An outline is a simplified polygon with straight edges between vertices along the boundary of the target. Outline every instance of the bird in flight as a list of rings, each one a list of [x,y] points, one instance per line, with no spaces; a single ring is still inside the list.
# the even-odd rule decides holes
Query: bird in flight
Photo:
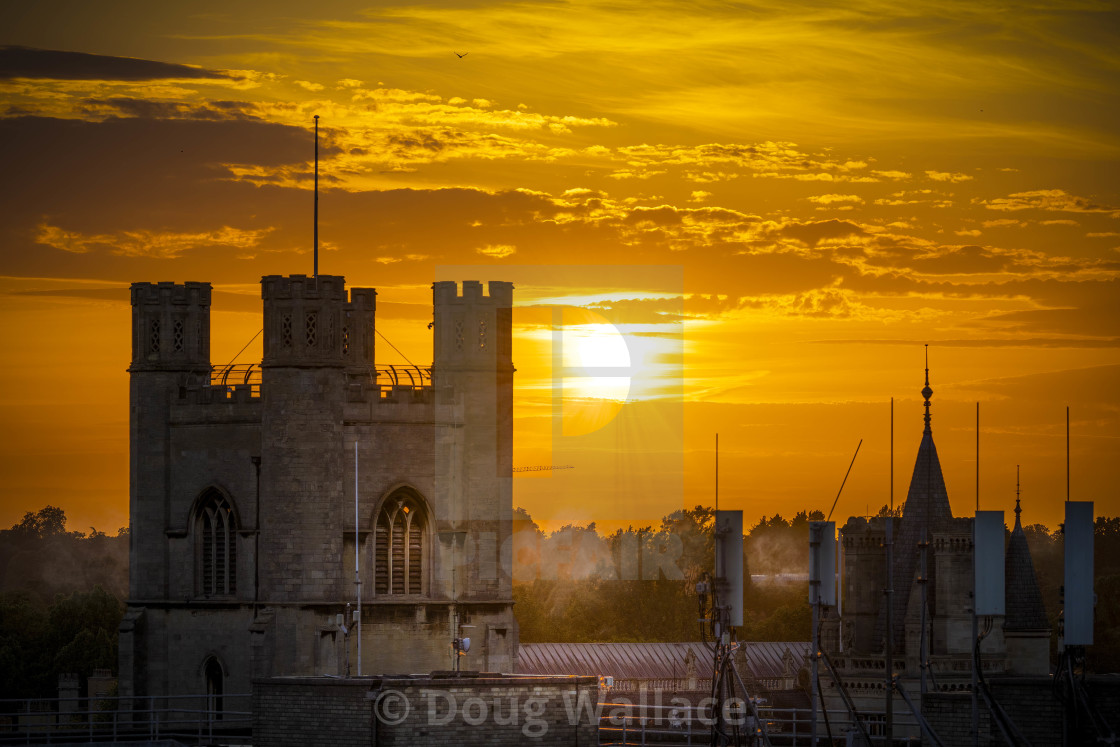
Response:
[[[459,59],[460,57],[460,59],[464,57],[468,54],[467,52],[461,53],[455,52],[455,53]]]

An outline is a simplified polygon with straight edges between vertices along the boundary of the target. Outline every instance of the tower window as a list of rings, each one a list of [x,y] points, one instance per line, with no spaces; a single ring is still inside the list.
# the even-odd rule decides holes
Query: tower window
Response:
[[[160,350],[160,340],[161,326],[160,319],[152,319],[149,328],[149,350],[153,353],[158,353]]]
[[[333,352],[335,341],[335,320],[333,314],[328,314],[326,319],[327,323],[327,348]]]
[[[485,349],[486,345],[486,322],[484,318],[479,321],[479,349]]]
[[[308,347],[315,347],[316,343],[317,321],[317,315],[314,313],[307,313],[305,323],[306,343]]]
[[[288,348],[292,347],[292,319],[290,314],[283,314],[281,322],[281,340],[283,347]]]
[[[236,592],[236,520],[229,501],[220,492],[210,489],[200,503],[195,525],[196,539],[198,591],[203,596],[233,596]]]
[[[418,502],[406,493],[388,498],[378,520],[375,533],[375,592],[379,595],[412,595],[425,593],[425,521]]]
[[[350,340],[349,327],[345,325],[342,328],[342,352],[345,356],[349,354],[350,344]]]
[[[182,320],[175,320],[173,326],[173,348],[174,352],[182,352],[185,346],[184,342],[185,338],[184,333],[184,325]]]
[[[457,350],[462,350],[464,346],[464,339],[463,324],[462,320],[455,320],[455,342]]]

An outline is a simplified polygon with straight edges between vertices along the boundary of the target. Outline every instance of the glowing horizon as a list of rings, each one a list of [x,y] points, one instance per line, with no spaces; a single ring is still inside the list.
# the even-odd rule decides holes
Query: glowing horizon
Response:
[[[743,508],[747,519],[830,506],[857,441],[865,441],[833,518],[875,511],[891,499],[889,398],[896,397],[893,497],[904,498],[921,432],[922,344],[930,343],[933,427],[955,514],[970,515],[976,504],[975,403],[980,402],[980,508],[1012,511],[1018,465],[1022,465],[1023,522],[1058,527],[1066,494],[1065,407],[1071,407],[1070,494],[1105,515],[1120,514],[1120,392],[1120,135],[1116,130],[1120,69],[1115,9],[1103,2],[1045,3],[1011,13],[991,4],[778,3],[570,2],[408,2],[374,7],[343,0],[321,9],[284,1],[214,9],[68,1],[0,9],[0,140],[4,162],[0,323],[7,342],[0,408],[6,422],[0,526],[51,503],[66,509],[71,528],[115,529],[127,523],[129,286],[132,281],[212,281],[212,362],[229,363],[260,329],[260,276],[311,272],[312,115],[321,115],[320,271],[378,291],[377,327],[404,356],[378,341],[378,363],[431,362],[430,286],[434,279],[515,281],[516,466],[552,463],[559,437],[581,438],[575,470],[518,474],[514,500],[540,522],[655,521],[669,509],[713,502],[713,433],[721,433],[720,506]],[[572,381],[556,415],[553,309],[584,317],[567,323],[572,367],[604,370]],[[259,339],[236,360],[260,361]],[[679,463],[679,476],[665,483],[666,462]]]

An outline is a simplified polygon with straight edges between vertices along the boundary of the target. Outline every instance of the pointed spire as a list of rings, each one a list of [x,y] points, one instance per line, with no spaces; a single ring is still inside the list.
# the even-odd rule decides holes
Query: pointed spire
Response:
[[[924,433],[931,433],[930,397],[932,396],[933,392],[929,385],[928,350],[928,342],[925,346],[925,356],[926,360],[925,375],[925,385],[921,392],[925,400],[924,404],[925,410],[924,420],[925,426]]]
[[[1008,543],[1005,555],[1005,604],[1006,612],[1004,626],[1005,631],[1038,631],[1050,628],[1034,568],[1025,532],[1022,527],[1020,517],[1021,512],[1019,483],[1017,466],[1016,510],[1016,522]]]

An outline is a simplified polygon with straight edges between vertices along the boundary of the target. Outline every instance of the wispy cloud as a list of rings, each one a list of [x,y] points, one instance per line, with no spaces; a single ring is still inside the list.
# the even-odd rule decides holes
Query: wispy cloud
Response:
[[[1114,217],[1120,217],[1120,207],[1104,205],[1088,199],[1070,194],[1059,188],[1049,190],[1037,190],[1013,193],[1007,197],[980,201],[989,210],[1007,211],[1036,210],[1058,212],[1091,213],[1104,213]]]

